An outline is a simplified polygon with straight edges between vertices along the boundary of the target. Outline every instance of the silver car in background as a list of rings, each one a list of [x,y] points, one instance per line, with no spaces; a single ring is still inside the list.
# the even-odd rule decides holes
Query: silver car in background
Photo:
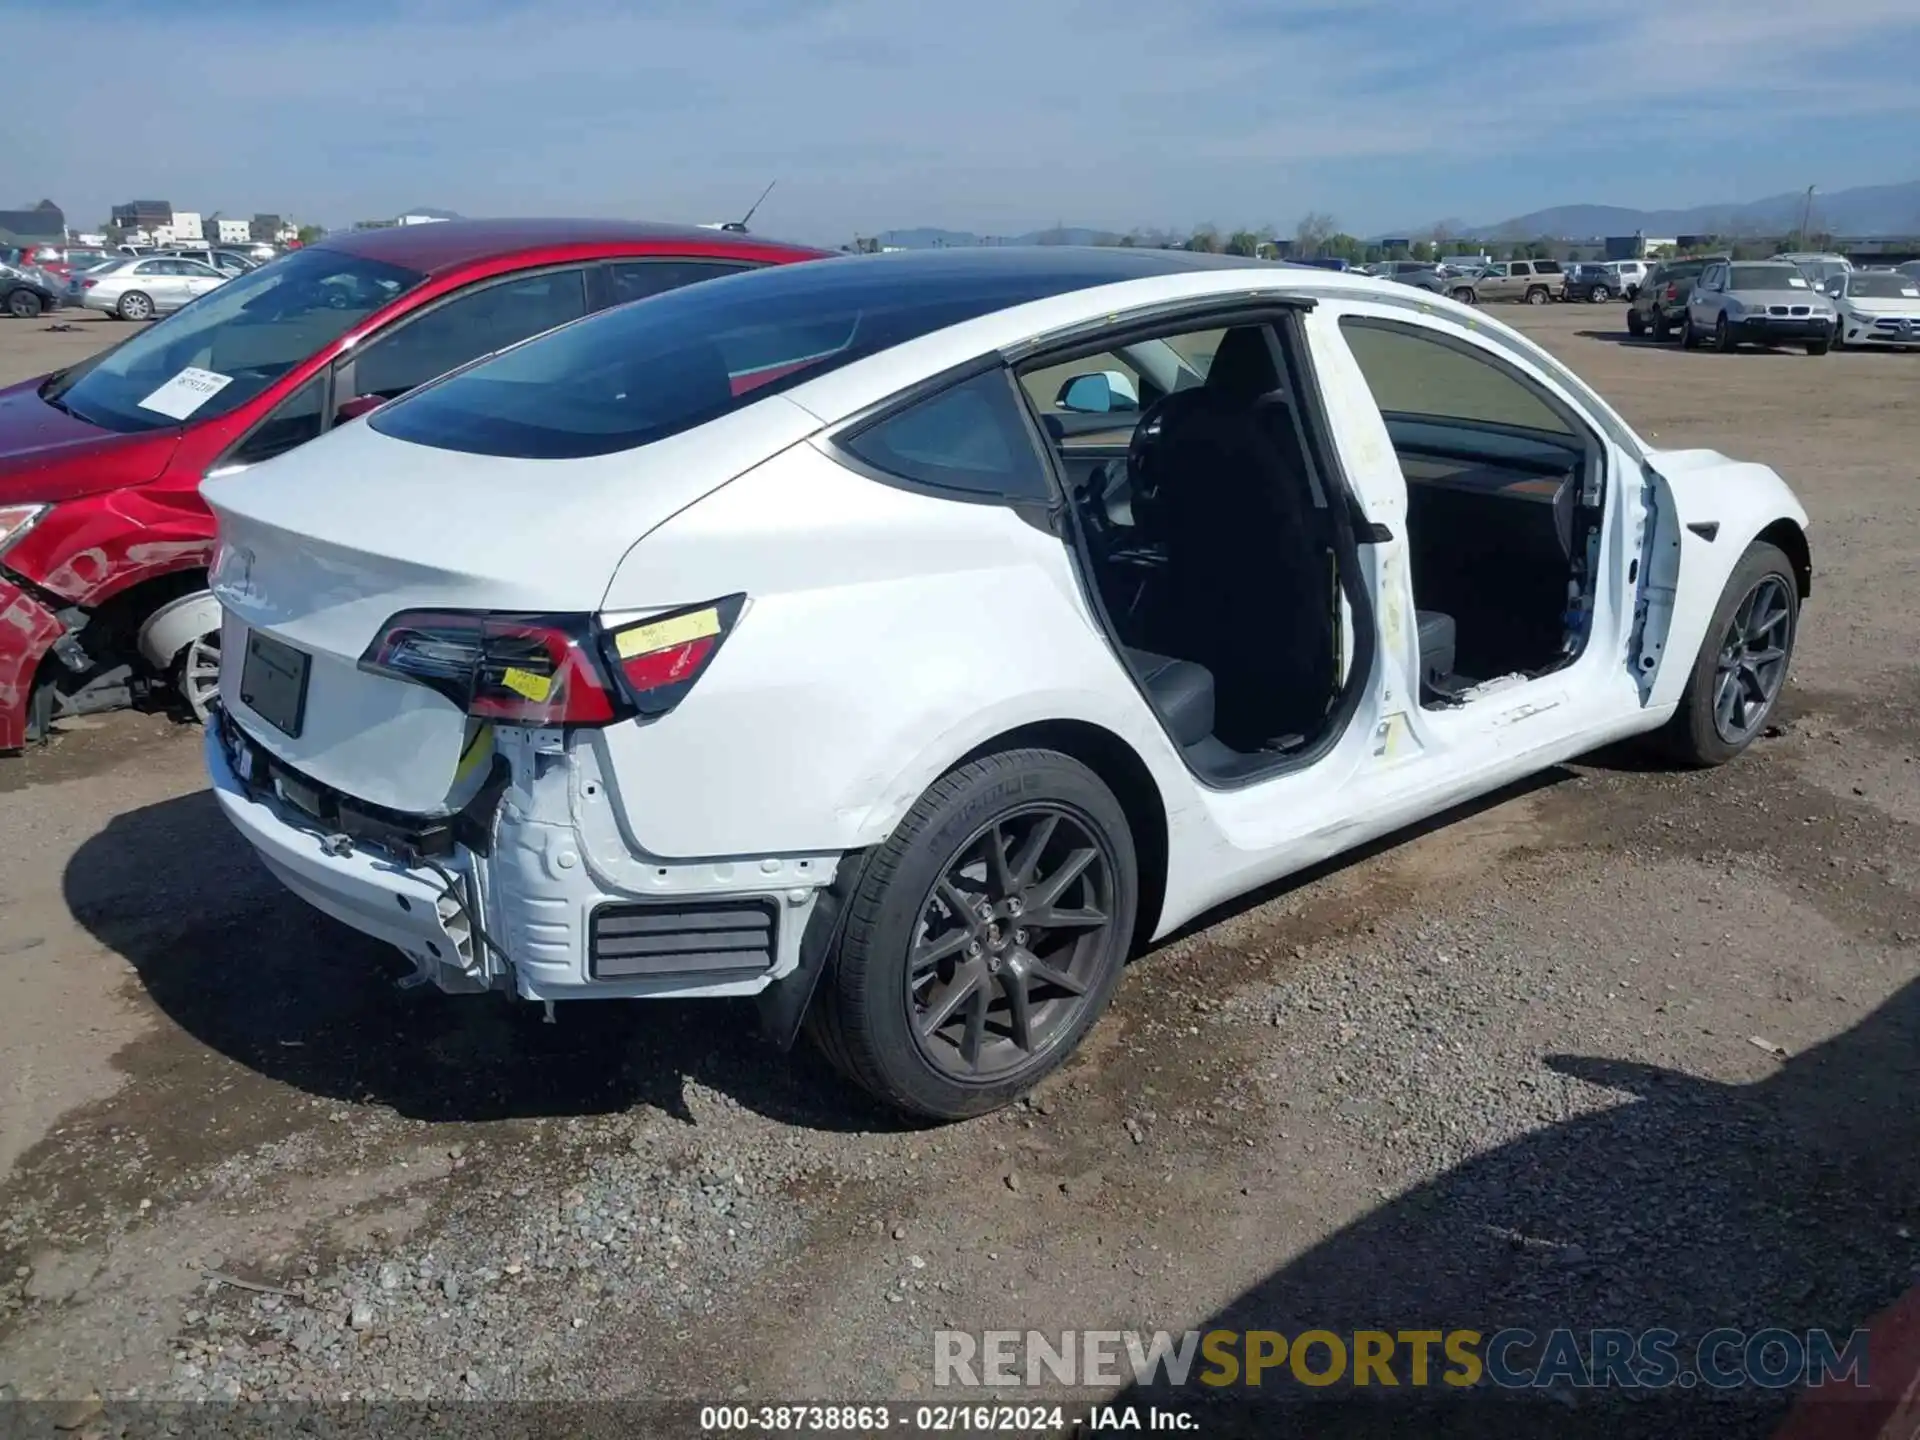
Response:
[[[188,259],[208,265],[230,278],[258,268],[262,262],[237,249],[200,246],[176,246],[157,252],[160,258]]]
[[[178,309],[223,284],[231,277],[194,260],[163,257],[124,259],[75,276],[68,284],[65,302],[128,320],[143,321]]]
[[[1827,354],[1837,325],[1834,304],[1795,264],[1782,260],[1755,262],[1716,260],[1707,265],[1689,294],[1682,334],[1682,346],[1692,349],[1709,340],[1720,351],[1729,351],[1746,342],[1770,347],[1788,343],[1802,344],[1810,356]]]

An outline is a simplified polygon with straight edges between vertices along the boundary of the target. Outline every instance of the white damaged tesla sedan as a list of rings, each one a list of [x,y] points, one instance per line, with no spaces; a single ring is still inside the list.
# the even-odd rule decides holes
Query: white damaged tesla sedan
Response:
[[[586,318],[478,362],[248,474],[204,485],[222,533],[212,584],[225,610],[223,702],[205,752],[220,804],[277,876],[317,908],[404,951],[421,981],[527,999],[758,996],[762,1025],[783,1045],[805,1027],[849,1076],[895,1108],[954,1118],[1004,1105],[1068,1059],[1108,1002],[1129,954],[1242,893],[1600,745],[1649,733],[1681,764],[1726,762],[1755,740],[1780,695],[1812,574],[1804,511],[1774,471],[1703,450],[1655,450],[1544,350],[1473,308],[1364,276],[1174,252],[1048,247],[850,257],[729,277]]]

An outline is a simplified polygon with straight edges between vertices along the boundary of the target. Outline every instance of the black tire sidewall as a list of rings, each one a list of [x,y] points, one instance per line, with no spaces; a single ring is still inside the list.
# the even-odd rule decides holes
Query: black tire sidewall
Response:
[[[931,787],[864,867],[848,904],[847,923],[818,1003],[831,1009],[829,1056],[881,1102],[921,1117],[955,1119],[986,1113],[1009,1103],[1065,1062],[1106,1008],[1125,966],[1138,902],[1137,855],[1124,811],[1110,789],[1085,765],[1059,752],[1023,749],[998,752],[958,768]],[[942,1074],[925,1058],[911,1030],[902,973],[927,896],[956,851],[995,816],[1038,801],[1066,808],[1106,842],[1112,862],[1115,912],[1108,933],[1109,949],[1077,1022],[1058,1037],[1036,1069],[973,1085]]]
[[[1662,733],[1668,753],[1684,764],[1701,767],[1723,764],[1747,750],[1753,738],[1734,746],[1721,737],[1713,721],[1714,692],[1720,646],[1738,606],[1764,577],[1774,574],[1784,581],[1790,601],[1786,663],[1790,678],[1794,650],[1797,644],[1800,610],[1797,576],[1786,554],[1767,542],[1755,542],[1746,552],[1729,577],[1702,641],[1676,712]]]

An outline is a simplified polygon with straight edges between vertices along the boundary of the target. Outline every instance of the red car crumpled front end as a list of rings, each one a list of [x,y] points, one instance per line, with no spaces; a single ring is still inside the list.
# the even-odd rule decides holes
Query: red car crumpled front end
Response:
[[[39,663],[66,629],[49,610],[0,569],[0,752],[21,747],[26,742],[29,707]]]

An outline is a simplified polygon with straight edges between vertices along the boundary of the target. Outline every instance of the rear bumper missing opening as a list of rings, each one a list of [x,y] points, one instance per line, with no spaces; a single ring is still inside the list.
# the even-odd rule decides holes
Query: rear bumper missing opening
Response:
[[[315,784],[277,761],[261,772],[237,758],[252,750],[243,729],[221,712],[206,729],[206,761],[220,807],[273,873],[295,894],[342,923],[397,947],[446,991],[507,988],[527,999],[753,997],[800,968],[801,940],[823,887],[795,886],[775,857],[665,864],[648,858],[644,891],[610,884],[583,858],[592,848],[572,824],[533,819],[518,791],[488,804],[488,834],[479,846],[453,841],[444,822],[381,815],[390,836],[327,823],[347,816],[351,803],[329,790],[319,796],[325,819],[315,816]],[[450,839],[444,850],[417,844],[416,834]],[[782,889],[768,883],[777,874],[789,881]]]

